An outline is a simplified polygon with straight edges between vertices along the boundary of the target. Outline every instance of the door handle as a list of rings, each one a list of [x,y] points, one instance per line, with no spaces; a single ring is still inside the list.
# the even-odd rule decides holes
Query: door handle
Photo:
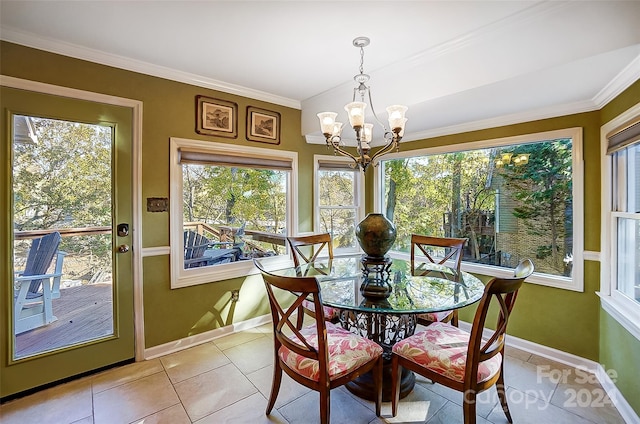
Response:
[[[129,251],[129,246],[125,244],[123,244],[118,247],[118,252],[121,253],[125,253]]]

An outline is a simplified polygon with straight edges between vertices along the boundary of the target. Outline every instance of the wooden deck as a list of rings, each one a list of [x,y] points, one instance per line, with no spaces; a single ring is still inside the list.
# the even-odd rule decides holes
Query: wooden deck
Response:
[[[112,284],[91,284],[76,287],[61,289],[61,297],[53,300],[53,313],[57,317],[57,321],[45,326],[22,333],[16,336],[16,357],[23,357],[60,348],[69,345],[77,344],[97,338],[112,334],[113,330],[113,319]]]

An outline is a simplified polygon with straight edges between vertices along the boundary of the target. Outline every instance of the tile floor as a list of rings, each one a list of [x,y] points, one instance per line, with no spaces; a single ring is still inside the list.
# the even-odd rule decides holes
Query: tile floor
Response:
[[[4,424],[49,424],[108,424],[131,423],[147,424],[216,423],[314,423],[319,421],[318,395],[284,376],[276,407],[269,417],[264,412],[269,394],[272,375],[272,338],[270,324],[228,336],[179,352],[156,359],[128,365],[74,381],[8,402],[0,406],[0,421]],[[508,399],[514,422],[521,424],[604,423],[625,423],[594,377],[568,367],[510,347],[505,358],[505,375]],[[453,424],[462,422],[461,394],[418,377],[415,389],[400,402],[398,416],[390,417],[390,402],[383,403],[382,417],[375,417],[374,404],[356,397],[341,387],[331,392],[331,422],[348,424],[401,423]],[[496,392],[493,388],[479,396],[477,408],[477,424],[502,424],[508,422],[498,405]]]

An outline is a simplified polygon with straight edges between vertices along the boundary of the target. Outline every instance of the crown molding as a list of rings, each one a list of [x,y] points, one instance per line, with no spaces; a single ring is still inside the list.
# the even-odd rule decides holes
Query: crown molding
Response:
[[[593,102],[601,108],[611,101],[634,83],[640,78],[640,54],[631,62],[617,75],[599,92],[593,97]]]
[[[480,130],[505,126],[544,119],[546,119],[598,110],[600,107],[591,100],[551,106],[545,108],[501,116],[444,127],[436,128],[420,132],[408,134],[403,137],[403,142],[408,141],[413,141],[436,137]]]
[[[481,130],[545,119],[546,119],[598,110],[602,107],[590,100],[554,106],[526,112],[507,115],[443,127],[434,128],[423,131],[405,134],[402,139],[402,144],[408,142],[415,141],[437,137]],[[310,134],[305,136],[307,143],[312,144],[325,144],[325,138],[314,134]]]
[[[300,101],[283,97],[237,85],[203,77],[198,75],[180,71],[117,55],[110,54],[93,49],[86,48],[75,44],[57,41],[37,36],[33,34],[8,28],[3,28],[0,38],[5,41],[74,58],[152,76],[163,78],[196,86],[267,102],[296,109],[301,109]]]

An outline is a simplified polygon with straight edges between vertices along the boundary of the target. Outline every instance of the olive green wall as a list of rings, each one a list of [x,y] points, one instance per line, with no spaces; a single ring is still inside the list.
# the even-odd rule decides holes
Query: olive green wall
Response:
[[[299,188],[298,199],[300,231],[312,231],[313,154],[327,154],[326,147],[307,144],[301,134],[299,110],[128,71],[2,42],[0,46],[0,74],[9,76],[143,101],[142,168],[142,188],[143,208],[148,197],[169,197],[169,137],[177,137],[206,140],[216,143],[224,143],[302,152],[299,157]],[[152,347],[198,333],[263,315],[268,313],[263,286],[251,278],[241,278],[228,281],[171,290],[169,279],[169,255],[148,258],[143,259],[143,287],[145,322],[145,347]],[[234,139],[203,136],[195,132],[195,95],[202,95],[236,102],[238,106],[238,137]],[[246,141],[246,107],[250,105],[281,113],[281,144],[276,145]],[[146,247],[169,246],[169,213],[151,213],[144,211],[142,215],[142,245]],[[240,290],[240,301],[218,312],[230,295],[230,290]],[[221,312],[224,319],[207,319]]]
[[[624,397],[639,416],[640,414],[640,385],[637,380],[640,375],[640,341],[625,329],[604,310],[600,309],[600,319],[599,323],[600,335],[599,341],[600,353],[599,361],[606,370],[614,370],[617,374],[614,382]],[[602,117],[601,121],[603,125],[640,102],[640,79],[603,108],[601,113]]]
[[[638,381],[640,374],[640,341],[633,336],[603,309],[600,314],[600,354],[599,363],[608,371],[611,378],[626,400],[638,415],[640,415],[640,385]]]
[[[299,110],[289,108],[75,59],[3,42],[0,46],[0,74],[143,101],[142,174],[142,202],[148,197],[169,197],[169,137],[178,137],[207,140],[217,143],[265,147],[299,152],[299,231],[310,231],[313,227],[313,154],[327,154],[325,147],[307,144],[301,135]],[[143,261],[145,347],[152,347],[204,331],[266,314],[268,308],[263,300],[262,286],[253,276],[174,290],[169,289],[169,256],[146,257]],[[585,261],[585,291],[581,293],[527,284],[521,292],[510,329],[512,335],[596,361],[605,359],[622,370],[622,363],[612,354],[617,343],[626,343],[630,346],[630,356],[639,354],[637,341],[622,329],[612,330],[610,320],[602,315],[595,292],[599,287],[599,263]],[[601,125],[625,109],[625,105],[640,100],[640,83],[636,83],[603,110],[411,142],[402,143],[402,151],[440,145],[453,144],[575,127],[583,127],[585,183],[585,250],[598,252],[600,248],[600,179],[599,130]],[[230,139],[202,136],[195,133],[195,95],[205,95],[239,103],[238,139]],[[282,143],[278,146],[246,142],[244,118],[248,104],[279,112],[282,117]],[[169,242],[169,213],[142,213],[142,239],[144,247],[168,246]],[[366,177],[367,191],[365,204],[368,212],[372,211],[372,177],[370,172]],[[235,304],[229,302],[230,290],[240,290],[240,300]],[[637,395],[637,390],[630,381],[620,385],[631,395]],[[461,311],[462,320],[471,321],[473,309]]]

